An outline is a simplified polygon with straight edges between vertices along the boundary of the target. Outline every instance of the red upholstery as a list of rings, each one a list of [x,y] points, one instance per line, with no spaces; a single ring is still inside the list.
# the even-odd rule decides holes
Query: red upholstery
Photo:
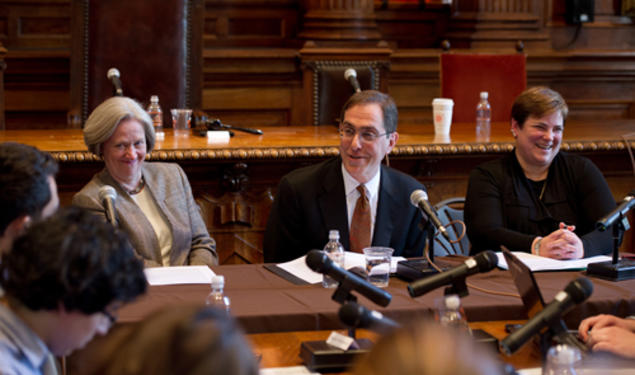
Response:
[[[475,111],[480,91],[488,91],[492,112],[492,121],[509,121],[513,102],[516,97],[526,88],[526,77],[525,56],[521,54],[504,55],[500,54],[448,54],[441,54],[441,96],[445,98],[452,98],[454,102],[453,122],[475,122]]]

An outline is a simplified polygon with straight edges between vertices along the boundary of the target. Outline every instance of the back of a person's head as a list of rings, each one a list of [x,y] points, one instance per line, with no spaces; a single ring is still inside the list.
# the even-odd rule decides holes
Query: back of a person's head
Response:
[[[49,153],[40,151],[34,147],[12,142],[0,143],[0,208],[0,236],[12,221],[20,216],[27,215],[37,219],[41,211],[51,198],[51,193],[48,178],[56,175],[59,166]]]
[[[104,375],[139,375],[143,374],[164,375],[258,375],[258,364],[244,336],[233,319],[224,311],[209,307],[188,305],[181,305],[166,308],[145,319],[134,327],[111,354],[104,368],[96,373]]]
[[[376,343],[369,354],[362,357],[356,364],[353,371],[354,375],[382,375],[386,374],[399,375],[493,375],[502,374],[502,368],[494,359],[494,354],[477,345],[467,333],[441,326],[431,322],[419,322],[419,323],[398,329],[383,337]]]
[[[77,311],[87,314],[91,314],[102,311],[114,301],[127,302],[145,292],[147,285],[141,261],[137,259],[125,234],[117,230],[88,211],[77,207],[61,208],[51,217],[35,223],[27,229],[24,234],[16,239],[12,248],[0,265],[0,281],[6,294],[31,310],[57,310],[61,303],[67,311]]]

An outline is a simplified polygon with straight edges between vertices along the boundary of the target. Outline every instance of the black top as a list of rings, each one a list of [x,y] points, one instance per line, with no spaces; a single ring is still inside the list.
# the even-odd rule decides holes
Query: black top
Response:
[[[606,182],[598,168],[589,159],[560,151],[551,163],[541,199],[539,198],[543,189],[543,181],[534,182],[526,178],[522,169],[516,158],[514,149],[507,157],[482,164],[473,170],[470,175],[465,207],[465,220],[468,236],[472,246],[471,253],[474,254],[487,249],[499,250],[501,244],[513,251],[521,251],[530,252],[531,243],[536,236],[545,236],[558,229],[559,222],[577,226],[575,232],[581,239],[584,249],[584,257],[610,253],[612,249],[612,230],[601,232],[595,229],[595,222],[617,206]]]
[[[341,158],[337,157],[312,166],[298,169],[284,176],[280,182],[267,224],[263,246],[265,262],[282,262],[294,259],[304,255],[311,249],[322,249],[327,242],[329,229],[337,229],[340,233],[340,241],[346,250],[349,250],[349,229],[344,183],[341,168]],[[394,249],[393,255],[411,257],[422,255],[426,239],[425,233],[418,227],[422,217],[417,208],[410,203],[409,198],[412,191],[424,188],[417,180],[403,173],[382,165],[377,210],[372,242],[372,246],[387,246]]]

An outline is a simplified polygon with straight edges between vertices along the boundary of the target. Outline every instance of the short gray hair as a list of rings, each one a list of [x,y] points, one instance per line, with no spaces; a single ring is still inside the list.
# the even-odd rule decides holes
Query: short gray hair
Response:
[[[110,138],[115,131],[117,127],[123,120],[130,119],[136,120],[142,124],[145,133],[147,152],[151,152],[155,143],[155,134],[151,118],[138,102],[130,98],[126,97],[115,96],[110,98],[103,102],[91,113],[86,122],[83,129],[84,141],[90,152],[100,156],[101,152],[101,145]]]

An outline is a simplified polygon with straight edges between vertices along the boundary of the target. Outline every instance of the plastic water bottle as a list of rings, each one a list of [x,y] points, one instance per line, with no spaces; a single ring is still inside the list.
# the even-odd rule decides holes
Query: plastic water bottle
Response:
[[[579,349],[573,346],[560,344],[552,347],[548,350],[546,358],[545,366],[543,370],[543,375],[573,375],[577,374],[576,365],[581,361],[581,354]]]
[[[484,92],[480,92],[480,100],[476,108],[476,134],[477,140],[484,141],[489,141],[490,135],[491,109],[490,105],[488,101],[488,92],[482,91]]]
[[[443,326],[456,328],[471,333],[471,330],[468,324],[467,319],[461,307],[459,295],[452,294],[444,297],[441,305],[438,310],[437,315],[439,323]]]
[[[343,247],[339,241],[340,237],[338,230],[329,230],[329,242],[324,246],[324,251],[334,263],[338,264],[340,267],[345,268],[345,255]],[[337,287],[338,283],[328,275],[324,275],[323,278],[322,284],[324,288],[333,288]]]
[[[206,300],[206,305],[212,306],[226,311],[228,314],[230,310],[230,301],[228,297],[224,295],[224,287],[225,281],[224,276],[218,275],[213,275],[211,283],[212,292],[208,296]]]
[[[153,123],[154,130],[157,135],[163,134],[163,117],[161,108],[159,104],[159,99],[157,95],[152,95],[150,101],[147,111],[151,118]]]

